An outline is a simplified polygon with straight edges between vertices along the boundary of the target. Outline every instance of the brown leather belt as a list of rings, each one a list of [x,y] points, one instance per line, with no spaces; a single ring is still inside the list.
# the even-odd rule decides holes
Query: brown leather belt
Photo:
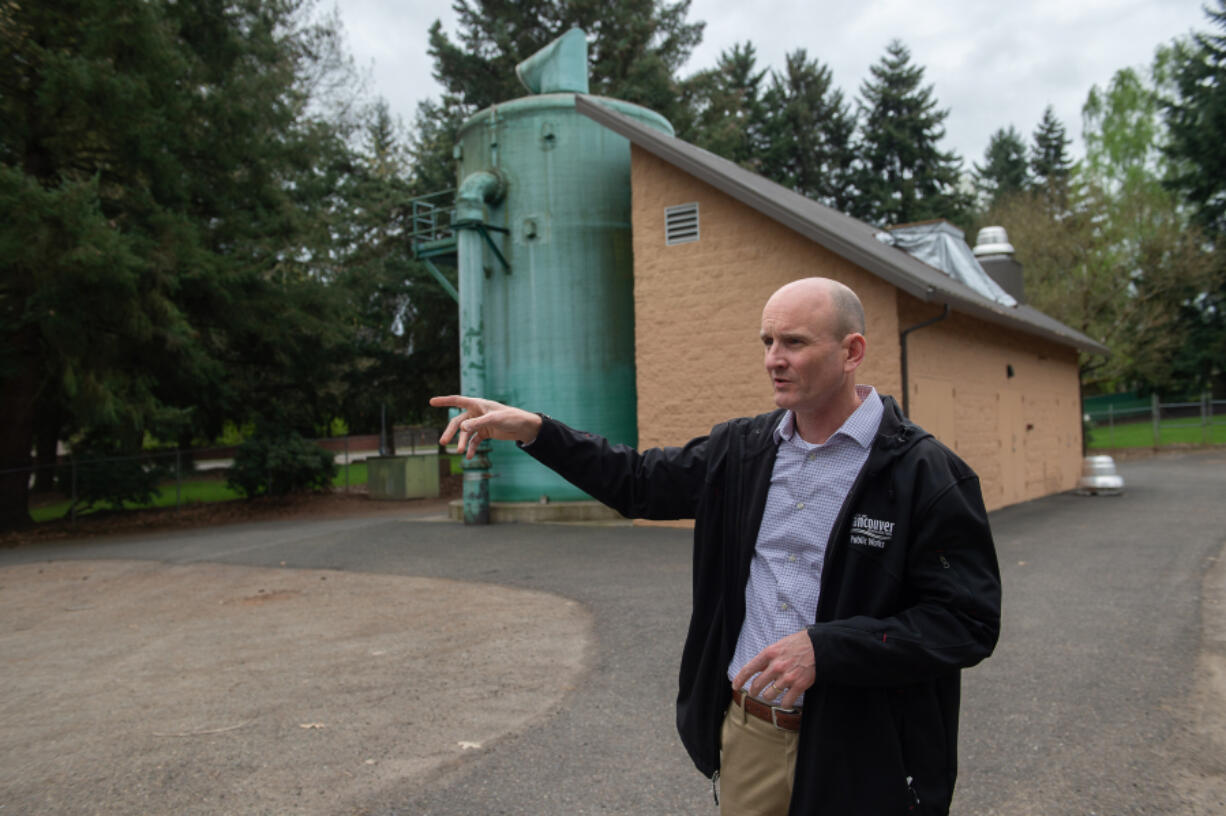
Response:
[[[735,688],[732,693],[733,702],[744,709],[749,714],[767,722],[782,730],[793,731],[800,731],[801,715],[801,709],[785,709],[770,705],[754,698]]]

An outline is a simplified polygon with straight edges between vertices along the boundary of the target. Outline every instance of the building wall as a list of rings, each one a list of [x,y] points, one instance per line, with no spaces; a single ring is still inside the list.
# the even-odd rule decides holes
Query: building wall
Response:
[[[863,300],[868,320],[869,355],[859,377],[889,394],[899,390],[896,290],[888,284],[701,181],[636,147],[632,152],[632,219],[639,446],[679,445],[729,418],[774,410],[771,386],[765,372],[759,335],[762,305],[779,286],[799,278],[818,275],[838,279],[854,289]],[[665,245],[664,208],[692,202],[699,203],[700,241],[670,246]]]
[[[899,329],[939,315],[941,307],[920,302],[860,268],[688,174],[636,147],[632,151],[632,219],[639,446],[679,445],[728,418],[760,413],[774,408],[758,335],[762,305],[774,290],[793,279],[816,275],[842,280],[861,296],[868,322],[868,353],[857,379],[901,400]],[[965,459],[978,473],[989,510],[1076,487],[1082,459],[1077,351],[956,313],[946,320],[908,335],[911,416]],[[665,246],[664,208],[691,202],[699,203],[700,241]]]
[[[1080,475],[1082,453],[1077,352],[1070,348],[954,313],[946,320],[911,333],[908,338],[910,416],[967,461],[979,475],[988,510],[1075,488]],[[900,321],[904,328],[939,313],[934,307],[900,293]]]

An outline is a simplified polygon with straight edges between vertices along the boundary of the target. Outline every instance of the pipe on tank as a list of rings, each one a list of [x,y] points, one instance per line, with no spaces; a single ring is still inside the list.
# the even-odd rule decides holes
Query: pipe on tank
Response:
[[[460,314],[461,393],[481,397],[486,397],[483,306],[484,292],[483,234],[478,229],[485,221],[485,205],[499,203],[505,192],[505,185],[500,175],[490,170],[475,171],[465,178],[457,191],[455,217],[452,224],[457,230],[459,299]],[[474,458],[463,460],[463,519],[465,524],[489,524],[489,442],[482,442]]]
[[[460,306],[461,385],[464,394],[485,397],[485,375],[483,310],[484,290],[483,237],[477,228],[485,223],[485,205],[499,203],[505,192],[505,184],[497,172],[489,170],[475,171],[465,178],[457,191],[455,216],[452,224],[458,233],[457,238]]]
[[[461,183],[456,195],[456,214],[455,221],[471,221],[484,222],[485,204],[497,204],[505,196],[505,182],[497,171],[492,169],[476,171],[467,176]]]

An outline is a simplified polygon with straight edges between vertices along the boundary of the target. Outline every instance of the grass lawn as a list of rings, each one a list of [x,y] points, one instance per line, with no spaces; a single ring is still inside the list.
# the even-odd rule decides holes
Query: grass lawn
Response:
[[[1104,423],[1096,425],[1091,431],[1087,445],[1089,449],[1151,447],[1155,445],[1152,421],[1146,421],[1123,424],[1116,423],[1113,429]],[[1159,430],[1159,445],[1188,444],[1226,444],[1226,423],[1222,423],[1219,418],[1218,424],[1202,428],[1198,420],[1175,420],[1162,424]]]
[[[181,483],[179,498],[182,504],[223,502],[243,498],[242,494],[227,486],[224,477],[201,478],[197,477]],[[57,502],[30,508],[30,515],[36,523],[61,519],[67,515],[71,503],[68,499]],[[172,481],[162,485],[152,501],[148,504],[124,503],[124,509],[139,509],[163,507],[172,507],[176,505],[176,484]],[[363,460],[349,464],[349,486],[353,487],[365,485],[367,481],[367,465]],[[345,466],[341,465],[332,483],[336,488],[345,488]],[[104,507],[97,507],[93,509],[107,509]]]

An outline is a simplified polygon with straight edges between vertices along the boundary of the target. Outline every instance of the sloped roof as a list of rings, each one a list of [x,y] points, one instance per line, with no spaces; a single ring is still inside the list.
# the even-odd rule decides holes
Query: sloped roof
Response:
[[[1093,353],[1108,354],[1109,350],[1098,342],[1027,305],[1007,307],[990,300],[938,270],[877,239],[879,229],[805,197],[714,154],[623,115],[600,103],[596,97],[576,95],[576,110],[622,136],[639,147],[712,186],[879,277],[925,303],[948,304],[951,310]]]

